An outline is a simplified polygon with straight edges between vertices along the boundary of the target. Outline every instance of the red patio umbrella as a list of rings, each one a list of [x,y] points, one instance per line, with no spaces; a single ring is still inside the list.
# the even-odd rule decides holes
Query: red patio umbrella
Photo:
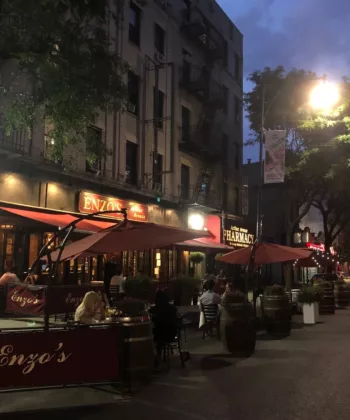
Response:
[[[292,261],[307,258],[311,255],[312,251],[275,244],[265,243],[258,243],[254,245],[234,251],[217,258],[217,260],[231,264],[243,265],[247,265],[251,262],[253,246],[256,248],[253,251],[254,255],[254,259],[253,261],[255,265],[259,265],[277,263]]]
[[[85,257],[123,251],[141,251],[151,249],[162,248],[180,242],[206,236],[206,232],[179,228],[160,225],[152,223],[139,223],[126,220],[118,225],[104,230],[67,245],[64,249],[61,256],[61,260],[73,259],[79,257]],[[59,251],[58,249],[51,254],[52,261],[56,261]]]

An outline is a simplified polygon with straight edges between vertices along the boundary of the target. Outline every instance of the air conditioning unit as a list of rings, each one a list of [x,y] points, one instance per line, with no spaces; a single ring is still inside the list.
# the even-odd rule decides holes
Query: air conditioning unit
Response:
[[[135,113],[136,109],[136,105],[129,102],[127,106],[127,110],[132,113]]]
[[[159,52],[156,52],[154,56],[154,59],[158,62],[163,64],[165,60],[165,59],[164,55]]]

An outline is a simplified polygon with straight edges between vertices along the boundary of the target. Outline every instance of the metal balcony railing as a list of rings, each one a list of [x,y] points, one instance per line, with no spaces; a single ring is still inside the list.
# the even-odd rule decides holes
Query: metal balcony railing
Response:
[[[189,154],[207,159],[221,159],[223,154],[222,137],[220,133],[216,133],[212,130],[210,125],[204,124],[197,124],[199,125],[181,126],[179,128],[179,149]]]
[[[199,205],[215,209],[221,209],[222,205],[222,201],[221,192],[210,189],[200,189],[195,185],[179,185],[179,196],[182,203],[190,206],[193,205]]]
[[[182,12],[182,23],[181,28],[183,32],[191,41],[195,41],[205,52],[210,54],[213,59],[224,59],[227,53],[227,46],[224,37],[216,29],[213,25],[203,14],[198,8],[193,8],[189,9],[185,8]]]

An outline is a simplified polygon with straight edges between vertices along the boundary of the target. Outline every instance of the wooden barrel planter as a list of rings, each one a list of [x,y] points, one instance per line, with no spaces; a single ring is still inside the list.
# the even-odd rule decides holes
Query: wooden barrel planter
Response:
[[[225,349],[227,351],[234,355],[248,357],[254,353],[256,341],[256,336],[253,307],[249,302],[246,302],[243,294],[239,292],[234,292],[230,293],[225,293],[221,310],[220,319],[220,329],[221,339]]]
[[[316,282],[315,284],[321,287],[323,292],[323,296],[320,302],[319,307],[319,311],[320,315],[326,315],[326,314],[330,315],[335,313],[335,300],[333,286],[332,284],[328,282],[324,282],[320,281],[321,282]]]
[[[151,381],[154,364],[154,346],[152,324],[151,320],[148,314],[144,309],[138,310],[137,308],[144,307],[143,302],[132,303],[123,301],[117,304],[119,315],[113,317],[113,322],[119,323],[120,327],[120,332],[122,336],[123,347],[121,361],[121,367],[123,370],[124,382],[130,384]]]
[[[268,333],[276,335],[289,335],[291,329],[292,315],[292,308],[290,300],[287,294],[285,294],[281,286],[272,286],[271,291],[264,294],[263,299],[263,319],[265,328]],[[276,292],[273,291],[275,287]]]
[[[334,291],[335,307],[338,309],[342,309],[347,308],[350,302],[350,288],[345,282],[343,283],[336,283],[334,287]]]

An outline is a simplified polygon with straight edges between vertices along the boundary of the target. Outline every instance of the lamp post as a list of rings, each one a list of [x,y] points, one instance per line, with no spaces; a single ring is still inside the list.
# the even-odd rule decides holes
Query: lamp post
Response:
[[[264,169],[263,160],[265,122],[269,109],[284,88],[282,87],[277,93],[269,104],[265,112],[266,90],[266,85],[262,82],[261,97],[261,120],[259,146],[259,159],[260,167],[258,191],[257,204],[256,233],[256,238],[260,243],[262,235],[262,196],[264,181]],[[340,97],[339,90],[337,85],[326,80],[326,76],[314,79],[320,82],[311,90],[309,106],[312,108],[319,111],[329,111],[336,105]]]

